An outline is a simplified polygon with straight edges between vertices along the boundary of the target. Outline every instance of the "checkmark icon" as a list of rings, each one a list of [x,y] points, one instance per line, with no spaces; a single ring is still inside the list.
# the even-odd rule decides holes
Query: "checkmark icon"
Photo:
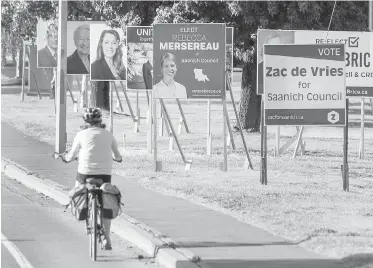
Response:
[[[349,47],[358,47],[358,45],[359,37],[349,37]]]

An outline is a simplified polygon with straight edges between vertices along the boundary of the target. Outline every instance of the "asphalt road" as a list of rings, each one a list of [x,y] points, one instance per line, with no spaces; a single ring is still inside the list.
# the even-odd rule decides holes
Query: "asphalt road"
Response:
[[[89,268],[93,267],[128,268],[161,268],[152,258],[141,258],[144,253],[127,242],[112,234],[113,251],[98,251],[98,260],[95,264],[89,257],[89,239],[85,232],[85,224],[74,219],[69,210],[65,212],[62,206],[41,194],[27,188],[15,181],[6,177],[2,174],[1,191],[2,213],[1,221],[2,227],[2,234],[1,261],[2,267],[50,268],[69,267]],[[22,267],[18,262],[23,262]]]

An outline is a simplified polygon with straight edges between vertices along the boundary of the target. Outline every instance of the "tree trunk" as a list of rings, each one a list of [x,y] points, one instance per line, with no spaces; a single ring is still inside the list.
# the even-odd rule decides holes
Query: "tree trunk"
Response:
[[[6,66],[7,62],[7,58],[6,57],[7,51],[6,47],[3,43],[2,41],[1,57],[1,65],[2,67]]]
[[[17,54],[18,50],[13,46],[12,47],[12,54],[11,52],[12,56],[12,64],[17,64]]]
[[[53,68],[54,69],[45,69],[47,70],[45,71],[50,73],[48,74],[52,76],[50,92],[50,99],[55,99],[56,84],[57,78],[57,70]]]
[[[23,74],[22,64],[23,58],[23,50],[22,48],[18,50],[17,57],[16,75],[17,78],[21,78]]]
[[[242,129],[250,130],[253,132],[259,132],[260,126],[261,104],[261,95],[257,95],[256,90],[256,61],[251,62],[245,61],[242,72],[241,93],[241,98],[239,110],[239,119]]]
[[[90,106],[90,107],[94,107],[104,109],[102,110],[110,111],[110,86],[109,82],[105,81],[92,81],[91,84]]]

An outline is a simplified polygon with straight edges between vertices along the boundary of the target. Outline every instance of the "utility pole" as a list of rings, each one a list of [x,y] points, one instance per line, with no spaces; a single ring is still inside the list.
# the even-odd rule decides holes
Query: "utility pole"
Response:
[[[65,80],[65,76],[67,72],[67,59],[66,55],[67,39],[67,6],[68,2],[65,0],[59,0],[59,14],[58,37],[58,51],[57,66],[56,89],[56,136],[55,151],[59,153],[63,153],[66,149],[66,142],[67,138],[66,129],[66,97]]]

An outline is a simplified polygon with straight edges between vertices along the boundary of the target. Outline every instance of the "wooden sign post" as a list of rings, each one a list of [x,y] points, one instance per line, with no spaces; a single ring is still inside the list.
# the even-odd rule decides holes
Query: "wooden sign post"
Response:
[[[112,85],[116,82],[112,81],[109,83],[109,87],[110,93],[109,91],[110,97],[110,132],[113,133],[113,126],[114,128],[113,123],[113,90],[114,86]]]
[[[207,144],[206,146],[207,150],[207,155],[211,155],[212,147],[212,142],[211,125],[211,99],[209,99],[207,104]]]
[[[265,126],[272,125],[272,126],[295,125],[301,126],[299,132],[293,158],[295,156],[300,145],[304,127],[308,125],[339,126],[344,126],[347,130],[347,113],[346,104],[345,48],[344,44],[336,44],[272,45],[264,44],[264,70],[271,70],[278,69],[280,65],[282,72],[289,74],[283,77],[273,76],[268,72],[263,73],[264,89],[264,93],[262,97],[264,109],[262,113]],[[328,64],[332,69],[339,70],[339,74],[335,76],[314,75],[310,70],[311,61],[313,68],[319,68]],[[262,140],[262,175],[261,182],[265,184],[266,176],[266,157],[265,153],[267,144],[265,129],[263,129]],[[286,94],[286,96],[296,96],[296,99],[286,98],[271,99],[273,95],[285,96],[281,94]],[[333,54],[325,53],[319,53],[326,50],[328,51],[333,50],[338,52]],[[322,98],[319,96],[334,96],[331,98]],[[303,73],[300,79],[299,72]],[[316,97],[319,102],[314,102]],[[328,86],[331,84],[335,85],[332,87]],[[304,89],[306,93],[299,90]],[[349,176],[343,173],[343,176]],[[346,170],[346,165],[343,170]]]
[[[365,102],[365,98],[361,98],[361,123],[360,134],[359,151],[359,157],[360,159],[364,159],[364,132],[365,124],[364,120],[365,116],[365,107],[364,109]]]

